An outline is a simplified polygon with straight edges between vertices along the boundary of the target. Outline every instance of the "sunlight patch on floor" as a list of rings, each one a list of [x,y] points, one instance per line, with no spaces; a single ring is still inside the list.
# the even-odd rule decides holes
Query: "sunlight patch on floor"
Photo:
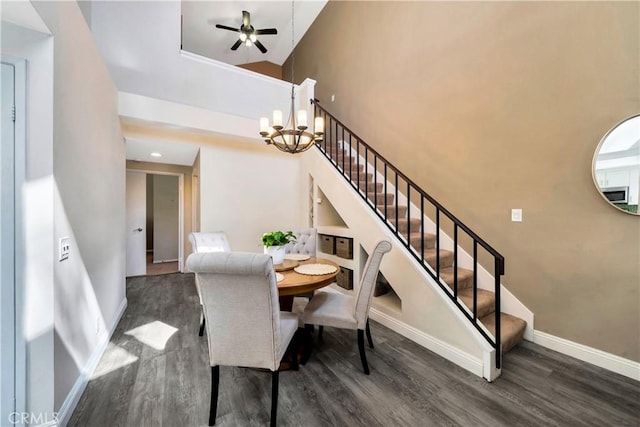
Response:
[[[111,343],[109,343],[100,362],[93,373],[90,379],[95,379],[128,365],[136,362],[139,358],[120,347]]]
[[[178,331],[178,329],[157,320],[125,332],[126,335],[132,336],[142,343],[160,351],[164,350],[168,341],[174,333]]]

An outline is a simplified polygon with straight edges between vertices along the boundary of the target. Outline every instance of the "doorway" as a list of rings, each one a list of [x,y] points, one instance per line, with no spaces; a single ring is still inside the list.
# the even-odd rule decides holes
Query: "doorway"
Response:
[[[126,276],[152,275],[173,273],[182,271],[183,209],[183,182],[184,176],[180,174],[149,171],[127,170],[127,263]]]

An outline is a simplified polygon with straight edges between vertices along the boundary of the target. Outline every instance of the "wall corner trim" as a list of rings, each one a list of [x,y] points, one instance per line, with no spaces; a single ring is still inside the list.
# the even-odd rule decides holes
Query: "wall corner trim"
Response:
[[[534,338],[533,342],[542,346],[608,370],[640,382],[640,363],[625,358],[600,350],[577,343],[540,331],[534,329]]]
[[[109,333],[104,335],[103,339],[96,347],[81,373],[75,382],[57,414],[58,427],[65,427],[68,423],[72,414],[76,407],[88,383],[89,379],[96,368],[102,356],[106,349],[109,342],[127,307],[127,299],[125,297],[120,304],[113,323],[110,328]]]

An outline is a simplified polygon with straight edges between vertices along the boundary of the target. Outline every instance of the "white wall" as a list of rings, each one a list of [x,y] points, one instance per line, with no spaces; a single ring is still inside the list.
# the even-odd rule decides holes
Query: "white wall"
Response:
[[[68,410],[81,386],[113,327],[117,323],[126,303],[124,273],[125,262],[124,145],[118,118],[116,89],[94,43],[77,3],[73,2],[38,2],[33,5],[53,34],[54,46],[53,68],[54,88],[52,109],[54,118],[53,133],[54,222],[53,235],[49,242],[48,258],[54,262],[53,274],[45,280],[53,283],[55,349],[54,382],[55,410]],[[71,254],[68,260],[58,263],[56,251],[59,237],[68,236],[71,240]]]
[[[19,344],[17,359],[17,409],[52,420],[54,409],[54,360],[53,356],[54,340],[54,288],[53,284],[54,266],[53,256],[54,226],[53,133],[53,39],[47,34],[26,28],[36,28],[42,31],[48,31],[30,4],[23,5],[13,4],[2,4],[1,47],[2,53],[27,60],[26,105],[26,136],[24,181],[17,194],[16,237],[16,270],[17,314],[23,313],[17,320],[17,341],[24,340],[24,345]],[[25,18],[24,22],[19,19],[11,20],[19,25],[10,24],[4,21],[12,6],[24,6],[26,10],[18,11],[12,18]]]
[[[303,200],[307,183],[300,180],[300,163],[297,156],[281,152],[270,146],[249,143],[220,141],[201,147],[200,156],[200,230],[204,232],[221,230],[227,233],[232,249],[239,251],[262,252],[261,236],[264,232],[307,226]]]
[[[153,258],[154,262],[171,261],[178,259],[179,215],[179,184],[177,176],[163,175],[153,175],[153,218],[154,254]]]

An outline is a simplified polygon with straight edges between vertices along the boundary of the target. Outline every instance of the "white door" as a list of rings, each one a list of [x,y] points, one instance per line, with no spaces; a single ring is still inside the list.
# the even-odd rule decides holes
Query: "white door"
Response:
[[[137,276],[146,274],[146,173],[142,172],[127,171],[126,180],[126,226],[127,242],[126,265],[126,276]]]
[[[14,227],[14,202],[15,198],[14,187],[14,156],[15,130],[13,117],[14,97],[15,69],[13,65],[2,62],[1,69],[1,113],[0,184],[1,191],[0,204],[0,341],[0,364],[2,375],[0,386],[0,424],[4,423],[15,410],[15,353],[16,349],[15,334],[15,293],[14,246],[15,242]]]

